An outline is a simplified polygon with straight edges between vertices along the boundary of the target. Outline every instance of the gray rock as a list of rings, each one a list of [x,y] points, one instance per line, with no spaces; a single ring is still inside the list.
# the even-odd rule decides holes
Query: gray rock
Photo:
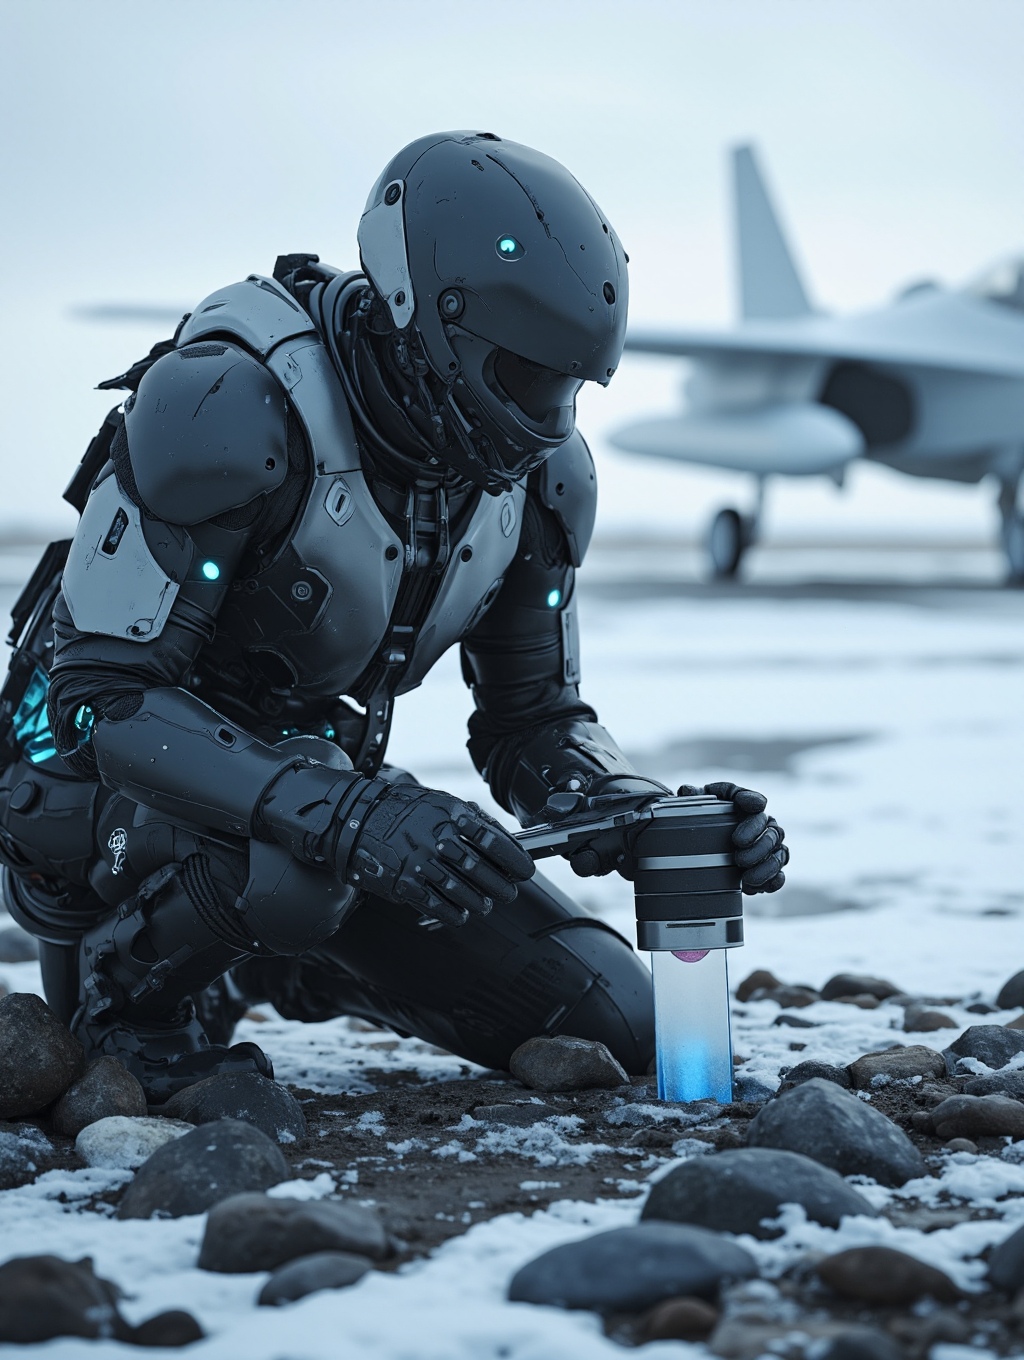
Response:
[[[935,1135],[942,1139],[967,1138],[973,1139],[982,1136],[1009,1136],[1015,1140],[1024,1138],[1024,1104],[1006,1095],[996,1093],[983,1096],[976,1096],[964,1094],[951,1096],[928,1112]]]
[[[114,1284],[96,1276],[90,1257],[72,1263],[51,1254],[13,1258],[0,1266],[0,1343],[33,1344],[64,1336],[129,1340],[132,1331],[117,1310],[119,1291]]]
[[[159,1148],[139,1169],[119,1205],[118,1218],[148,1218],[156,1212],[174,1218],[203,1212],[228,1197],[242,1192],[264,1190],[289,1178],[289,1169],[278,1146],[259,1130],[241,1121],[224,1120],[198,1128]]]
[[[307,1129],[305,1117],[297,1100],[284,1086],[257,1073],[232,1073],[210,1076],[176,1093],[161,1108],[161,1114],[197,1125],[203,1125],[223,1118],[240,1120],[252,1124],[278,1143],[292,1143],[306,1136]]]
[[[54,1153],[53,1146],[41,1131],[31,1125],[20,1125],[6,1124],[0,1128],[0,1189],[10,1189],[31,1182],[37,1174],[46,1169]]]
[[[73,1139],[87,1126],[111,1116],[141,1117],[147,1114],[146,1094],[137,1079],[115,1057],[103,1056],[90,1063],[83,1076],[73,1083],[58,1100],[51,1116],[54,1130]]]
[[[767,969],[758,969],[753,972],[737,986],[735,995],[737,1000],[742,1003],[748,1001],[756,991],[763,989],[773,989],[785,985]]]
[[[194,1317],[184,1310],[168,1310],[149,1319],[133,1329],[130,1342],[136,1346],[172,1348],[189,1345],[204,1338],[202,1329]]]
[[[903,1360],[904,1353],[898,1344],[881,1329],[869,1327],[850,1327],[835,1338],[825,1351],[820,1360]]]
[[[967,1082],[964,1088],[966,1094],[974,1096],[983,1096],[993,1094],[1002,1094],[1024,1103],[1024,1071],[1018,1069],[1009,1072],[997,1073],[983,1077],[976,1077]]]
[[[666,1222],[650,1222],[612,1230],[554,1248],[524,1266],[514,1276],[508,1291],[509,1300],[607,1313],[643,1311],[668,1298],[686,1295],[707,1298],[714,1296],[724,1281],[749,1278],[757,1273],[756,1263],[747,1251],[725,1237],[702,1228]]]
[[[1002,1241],[994,1250],[990,1258],[988,1268],[988,1279],[994,1287],[1012,1295],[1024,1287],[1024,1225]]]
[[[298,1258],[326,1252],[340,1252],[380,1260],[388,1253],[388,1240],[381,1221],[373,1211],[357,1205],[328,1200],[302,1201],[250,1193],[234,1195],[219,1202],[209,1214],[198,1261],[199,1268],[226,1273],[246,1273],[272,1269]]]
[[[894,1080],[907,1079],[917,1076],[946,1076],[946,1062],[942,1054],[923,1045],[909,1045],[863,1055],[846,1067],[855,1088],[869,1090],[876,1076],[884,1076]]]
[[[515,1077],[532,1089],[554,1092],[598,1088],[613,1088],[630,1081],[627,1074],[605,1045],[601,1042],[564,1036],[537,1036],[521,1044],[513,1053],[510,1060],[510,1070]]]
[[[959,1059],[972,1056],[994,1070],[1002,1068],[1017,1054],[1024,1051],[1024,1032],[999,1025],[979,1025],[969,1027],[960,1038],[944,1050],[950,1072],[956,1071]]]
[[[926,1295],[941,1302],[958,1300],[962,1295],[951,1279],[941,1271],[903,1252],[885,1246],[865,1246],[844,1251],[818,1262],[815,1268],[821,1280],[840,1295],[878,1306],[897,1306],[910,1304]]]
[[[999,1009],[1011,1009],[1024,1006],[1024,970],[1021,970],[1008,979],[1001,989],[996,999],[996,1004]]]
[[[972,1140],[962,1137],[956,1137],[947,1141],[946,1146],[950,1152],[965,1152],[973,1155],[977,1154],[979,1150],[977,1145]]]
[[[523,1103],[483,1105],[474,1108],[472,1116],[476,1120],[510,1126],[526,1127],[563,1112],[550,1105]]]
[[[789,1322],[760,1322],[728,1317],[719,1324],[708,1343],[712,1352],[726,1360],[757,1360],[766,1355],[792,1360],[811,1354],[836,1360],[904,1360],[901,1348],[878,1329],[804,1315]]]
[[[785,1011],[775,1017],[771,1024],[777,1027],[786,1027],[806,1029],[820,1027],[818,1023]]]
[[[83,1048],[40,997],[26,993],[12,993],[0,999],[0,1119],[9,1119],[34,1114],[51,1104],[83,1073],[85,1065]]]
[[[821,990],[820,996],[824,1000],[835,1000],[846,997],[869,995],[880,1001],[901,994],[901,990],[888,981],[867,975],[839,974],[829,979]]]
[[[274,1306],[297,1300],[319,1291],[339,1289],[354,1284],[373,1268],[373,1263],[367,1257],[338,1251],[324,1251],[293,1260],[274,1271],[258,1296],[258,1304]]]
[[[759,1111],[749,1126],[748,1141],[750,1146],[782,1149],[805,1155],[843,1175],[868,1174],[882,1185],[897,1186],[927,1173],[923,1158],[901,1129],[880,1112],[829,1080],[814,1078],[786,1091]]]
[[[807,1157],[791,1151],[758,1147],[725,1150],[713,1156],[694,1159],[675,1168],[653,1186],[640,1218],[695,1224],[729,1233],[749,1233],[764,1240],[778,1235],[777,1230],[763,1225],[763,1220],[776,1218],[783,1203],[801,1204],[809,1218],[829,1227],[838,1227],[842,1217],[856,1215],[877,1216],[870,1204],[836,1172]]]
[[[720,1317],[719,1310],[704,1300],[691,1297],[670,1298],[655,1306],[638,1324],[638,1337],[642,1344],[660,1340],[679,1340],[696,1341],[705,1340],[715,1327]]]
[[[832,1066],[826,1063],[814,1060],[807,1060],[794,1066],[783,1076],[780,1088],[780,1092],[814,1079],[819,1079],[831,1082],[845,1089],[849,1089],[852,1085],[850,1077],[845,1069]]]
[[[797,986],[780,985],[776,987],[759,989],[752,994],[750,1000],[755,1001],[766,1000],[773,1001],[783,1009],[799,1009],[807,1007],[820,999],[818,993],[808,988]]]
[[[903,1031],[908,1032],[935,1032],[941,1029],[957,1029],[961,1028],[951,1017],[939,1011],[915,1004],[907,1006],[904,1013]]]
[[[17,926],[11,926],[0,929],[0,963],[17,963],[33,961],[39,957],[38,943],[31,934]]]
[[[88,1125],[78,1133],[75,1144],[76,1151],[89,1166],[107,1169],[134,1170],[141,1167],[158,1149],[192,1131],[191,1126],[180,1121],[173,1121],[155,1117],[132,1117],[119,1115],[106,1117]]]

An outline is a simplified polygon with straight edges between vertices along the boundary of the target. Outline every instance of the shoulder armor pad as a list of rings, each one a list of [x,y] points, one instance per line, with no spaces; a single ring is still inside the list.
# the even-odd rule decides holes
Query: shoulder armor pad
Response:
[[[283,340],[315,331],[314,324],[308,315],[278,283],[262,276],[250,275],[246,280],[227,286],[204,299],[184,324],[178,337],[178,346],[186,346],[198,339],[215,335],[230,335],[238,338],[253,352],[264,357]]]
[[[125,422],[132,473],[143,505],[159,518],[178,525],[193,525],[245,504],[259,494],[277,489],[287,473],[286,408],[283,391],[265,367],[238,347],[220,341],[188,345],[161,357],[144,376],[135,397],[126,404]]]
[[[577,430],[541,465],[538,475],[538,487],[541,501],[557,518],[568,542],[572,566],[579,568],[586,553],[594,529],[597,501],[596,471],[588,446]]]
[[[94,633],[142,643],[160,636],[180,586],[168,576],[156,561],[144,537],[140,509],[123,493],[112,470],[93,490],[85,507],[65,565],[62,582],[64,598],[76,628],[83,633]]]

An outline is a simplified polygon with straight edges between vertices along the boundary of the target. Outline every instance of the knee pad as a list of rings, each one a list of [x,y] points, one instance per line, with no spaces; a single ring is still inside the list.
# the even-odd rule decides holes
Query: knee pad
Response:
[[[286,848],[278,844],[252,841],[250,845],[248,883],[236,903],[240,920],[252,935],[254,943],[259,943],[275,954],[298,955],[321,943],[335,933],[355,905],[356,891],[344,883],[331,871],[306,864],[294,858]]]
[[[98,784],[57,775],[19,759],[0,774],[0,861],[18,875],[40,875],[43,879],[84,885],[94,850],[94,828],[98,809],[110,794]]]

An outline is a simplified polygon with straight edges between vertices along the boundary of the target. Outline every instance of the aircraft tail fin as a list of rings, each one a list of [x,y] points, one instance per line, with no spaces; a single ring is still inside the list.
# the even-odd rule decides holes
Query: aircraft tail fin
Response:
[[[733,150],[736,231],[737,237],[741,309],[743,319],[780,319],[810,314],[813,310],[770,200],[751,146],[739,146]]]

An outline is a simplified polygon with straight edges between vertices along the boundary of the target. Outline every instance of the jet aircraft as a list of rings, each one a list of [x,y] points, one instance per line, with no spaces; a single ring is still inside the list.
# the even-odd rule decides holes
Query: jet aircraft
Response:
[[[660,331],[630,328],[625,346],[634,353],[676,356],[691,363],[682,413],[639,420],[613,434],[612,443],[624,451],[750,473],[758,480],[757,510],[750,516],[725,508],[713,519],[707,541],[714,574],[731,578],[756,537],[766,477],[827,475],[841,485],[846,466],[858,458],[880,463],[912,476],[975,484],[987,476],[995,479],[1009,581],[1024,584],[1024,512],[1019,497],[1024,469],[1024,257],[1002,262],[965,289],[947,289],[929,281],[906,288],[891,305],[846,318],[827,315],[813,308],[774,211],[751,146],[732,152],[742,320],[731,331],[685,328]]]

